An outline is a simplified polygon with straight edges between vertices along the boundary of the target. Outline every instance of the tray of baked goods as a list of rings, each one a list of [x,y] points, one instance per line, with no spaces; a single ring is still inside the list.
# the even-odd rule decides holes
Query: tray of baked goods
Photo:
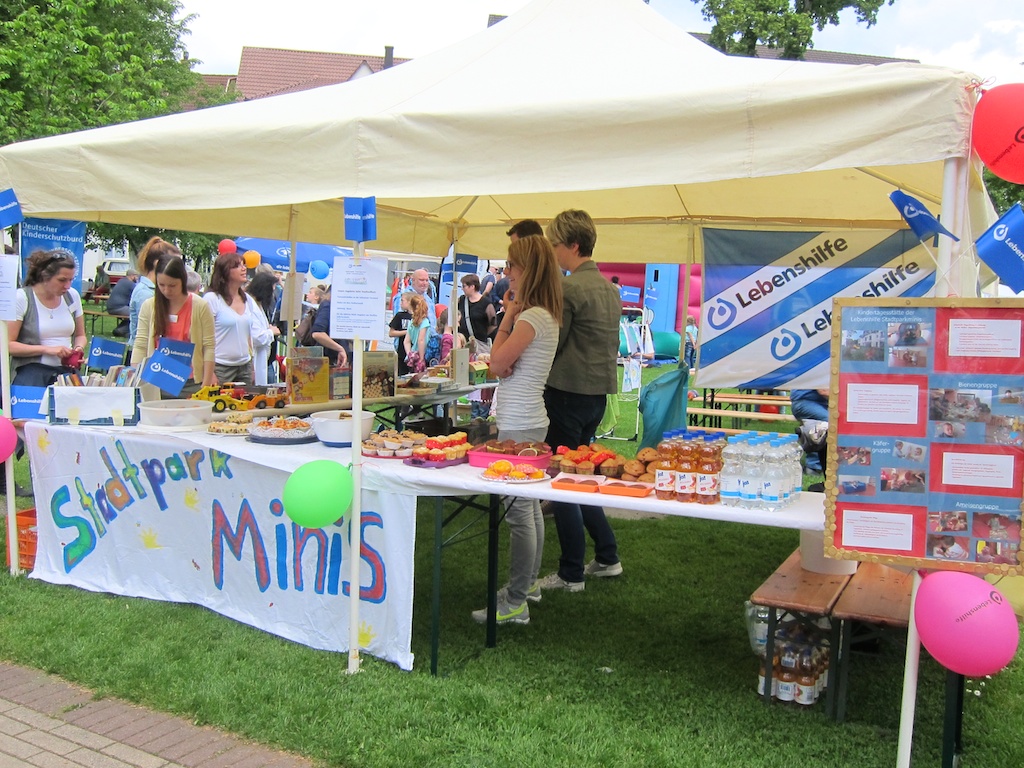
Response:
[[[541,469],[547,469],[551,459],[552,453],[549,445],[541,441],[530,441],[518,442],[510,440],[501,441],[494,439],[469,449],[468,456],[470,465],[476,467],[487,468],[494,462],[501,460],[507,461],[514,465],[519,464],[528,464]]]

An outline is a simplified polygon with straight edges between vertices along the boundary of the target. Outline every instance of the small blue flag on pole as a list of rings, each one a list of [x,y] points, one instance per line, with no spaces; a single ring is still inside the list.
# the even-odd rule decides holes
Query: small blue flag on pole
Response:
[[[895,190],[890,195],[890,199],[919,240],[924,241],[933,237],[939,233],[951,237],[955,242],[960,240],[940,223],[919,200],[899,190]]]
[[[1001,282],[1016,292],[1024,291],[1024,210],[1019,202],[1008,211],[976,241],[975,245],[978,257],[988,265],[999,278]]]

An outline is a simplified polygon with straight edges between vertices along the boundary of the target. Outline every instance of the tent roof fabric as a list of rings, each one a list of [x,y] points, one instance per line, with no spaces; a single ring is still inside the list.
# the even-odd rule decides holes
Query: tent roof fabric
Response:
[[[585,208],[599,223],[598,259],[609,261],[684,261],[694,257],[692,223],[729,222],[816,227],[904,226],[887,196],[897,186],[934,204],[943,197],[943,160],[970,157],[969,132],[975,99],[971,74],[918,64],[848,66],[728,57],[706,46],[636,0],[536,0],[502,22],[446,49],[368,77],[333,86],[17,144],[0,149],[0,189],[13,186],[26,214],[344,245],[342,198],[377,196],[379,249],[446,254],[453,233],[459,236],[459,251],[500,258],[507,249],[506,229],[522,217],[547,221],[565,208]],[[624,67],[611,50],[644,51],[644,71]],[[977,197],[972,209],[986,217],[984,190],[978,181],[966,193]],[[991,221],[970,224],[978,235]]]

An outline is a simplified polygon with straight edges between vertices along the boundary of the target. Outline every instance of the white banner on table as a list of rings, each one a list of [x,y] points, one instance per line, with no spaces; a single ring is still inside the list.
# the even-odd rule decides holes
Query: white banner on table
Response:
[[[38,506],[38,552],[32,578],[104,592],[167,601],[193,603],[271,633],[317,649],[341,652],[348,651],[350,546],[347,524],[314,530],[297,527],[284,514],[281,496],[288,473],[251,463],[218,450],[165,436],[120,435],[88,430],[57,429],[31,423],[25,427]],[[361,524],[360,647],[367,652],[410,670],[416,497],[363,491]]]

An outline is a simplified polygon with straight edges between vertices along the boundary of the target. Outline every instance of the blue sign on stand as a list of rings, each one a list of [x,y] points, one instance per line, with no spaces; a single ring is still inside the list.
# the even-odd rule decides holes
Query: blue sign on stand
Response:
[[[90,346],[90,352],[88,360],[88,368],[93,368],[101,370],[107,370],[114,365],[119,365],[123,363],[127,345],[113,340],[100,337],[94,337]]]
[[[344,198],[345,238],[355,242],[366,242],[376,240],[376,200],[374,196],[364,198]]]
[[[185,384],[192,376],[192,365],[184,363],[174,356],[162,350],[153,354],[146,362],[141,375],[141,380],[146,383],[151,384],[177,398]]]
[[[191,367],[195,346],[192,342],[188,342],[164,337],[160,337],[156,346],[156,352],[170,356],[181,362]]]
[[[15,385],[11,385],[11,419],[45,419],[47,414],[44,405],[46,398],[46,388]]]

